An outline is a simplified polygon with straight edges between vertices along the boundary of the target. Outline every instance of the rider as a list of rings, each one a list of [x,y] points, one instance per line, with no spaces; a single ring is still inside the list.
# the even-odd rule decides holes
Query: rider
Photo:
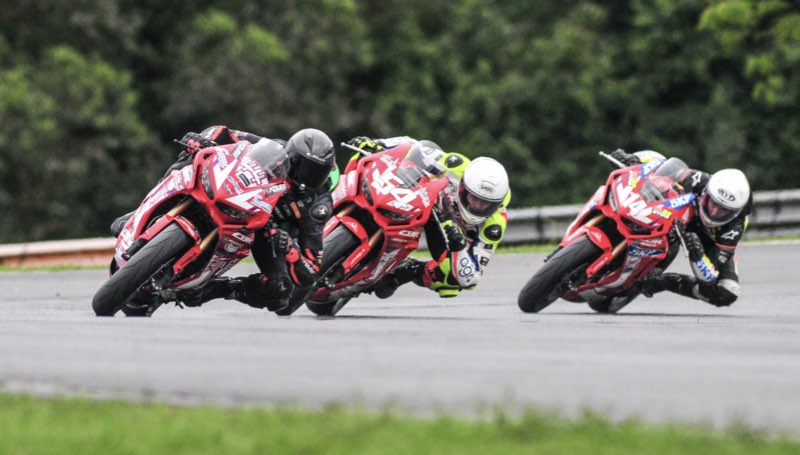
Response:
[[[208,146],[236,143],[242,140],[253,143],[261,141],[274,141],[286,151],[289,163],[288,180],[291,188],[277,203],[270,222],[278,227],[270,229],[266,227],[257,233],[251,250],[260,272],[246,277],[235,278],[223,277],[211,281],[200,289],[178,294],[178,299],[188,306],[197,306],[216,298],[235,299],[254,307],[277,311],[287,307],[292,291],[302,292],[313,285],[320,265],[323,245],[322,228],[332,213],[330,173],[335,167],[333,142],[320,130],[309,128],[298,131],[286,141],[279,139],[266,139],[254,134],[231,129],[223,125],[209,127],[201,133],[187,133],[181,142],[187,145],[167,173],[191,164],[195,151]],[[124,226],[125,222],[118,219],[112,226],[112,230],[118,225]]]
[[[471,160],[459,153],[445,153],[437,144],[426,140],[420,141],[407,137],[399,137],[375,140],[360,135],[347,143],[364,151],[377,152],[405,143],[418,143],[432,150],[433,155],[443,167],[442,178],[448,178],[448,183],[434,207],[434,214],[424,226],[427,245],[433,260],[424,261],[408,258],[374,287],[374,294],[381,299],[389,298],[398,287],[411,281],[420,286],[426,287],[438,293],[440,297],[453,297],[458,295],[462,289],[471,289],[476,286],[505,231],[507,220],[505,208],[511,199],[507,174],[503,166],[492,158],[482,157]]]
[[[746,176],[739,169],[723,169],[711,175],[700,170],[688,169],[680,183],[687,193],[694,193],[697,197],[693,203],[696,215],[686,226],[683,234],[694,276],[672,273],[662,273],[674,258],[674,253],[659,266],[660,271],[649,275],[638,283],[643,294],[649,297],[656,293],[667,290],[684,296],[702,300],[717,306],[729,306],[737,300],[740,290],[735,250],[746,228],[752,207],[752,196]],[[636,165],[654,158],[617,150],[610,155],[627,166]]]

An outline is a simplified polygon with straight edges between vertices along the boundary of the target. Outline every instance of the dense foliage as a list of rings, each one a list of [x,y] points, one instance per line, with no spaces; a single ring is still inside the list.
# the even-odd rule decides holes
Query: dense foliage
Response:
[[[171,139],[219,122],[272,137],[285,137],[305,125],[321,128],[339,142],[355,135],[386,136],[403,134],[435,140],[449,150],[498,158],[510,171],[515,207],[580,202],[609,169],[595,154],[597,150],[649,148],[684,158],[692,166],[712,171],[727,167],[742,167],[756,189],[800,187],[800,115],[800,2],[788,0],[626,0],[553,2],[465,0],[416,0],[373,2],[361,0],[190,0],[165,2],[118,0],[29,0],[6,4],[0,11],[0,242],[103,235],[114,216],[132,209],[177,154]]]

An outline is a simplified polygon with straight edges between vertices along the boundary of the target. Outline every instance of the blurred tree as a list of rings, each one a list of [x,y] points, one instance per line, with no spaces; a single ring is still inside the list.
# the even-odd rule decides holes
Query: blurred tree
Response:
[[[98,60],[89,59],[68,47],[55,47],[46,52],[39,63],[21,64],[0,72],[0,152],[3,158],[0,168],[0,179],[3,183],[0,199],[0,235],[7,240],[33,240],[84,235],[88,232],[104,232],[116,213],[134,207],[152,183],[157,168],[149,157],[157,156],[144,151],[156,147],[135,111],[136,96],[130,88],[130,76]]]

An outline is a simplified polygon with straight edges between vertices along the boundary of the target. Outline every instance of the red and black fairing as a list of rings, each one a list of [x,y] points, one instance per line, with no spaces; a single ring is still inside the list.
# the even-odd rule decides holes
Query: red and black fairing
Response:
[[[685,164],[678,160],[655,160],[643,164],[619,169],[610,174],[605,185],[600,187],[584,206],[568,228],[560,244],[561,248],[585,235],[601,250],[601,254],[587,268],[578,286],[567,290],[561,297],[576,302],[603,300],[607,297],[617,295],[631,288],[636,281],[649,273],[668,254],[671,242],[676,242],[678,238],[671,233],[676,221],[688,223],[694,215],[692,202],[696,196],[692,193],[686,193],[677,182],[680,174],[686,170]]]
[[[334,215],[325,225],[324,236],[329,235],[337,226],[344,225],[358,240],[358,245],[341,263],[343,278],[328,287],[319,288],[310,300],[322,302],[353,296],[370,288],[398,265],[418,246],[421,235],[440,193],[447,184],[447,179],[432,171],[430,158],[424,155],[420,146],[407,142],[385,151],[356,160],[350,161],[333,193]]]
[[[175,170],[150,191],[118,237],[115,256],[112,262],[112,273],[125,265],[130,257],[148,241],[172,223],[177,223],[196,243],[172,264],[172,281],[165,287],[184,288],[200,286],[212,278],[223,274],[240,260],[248,255],[255,236],[255,232],[265,227],[269,221],[276,202],[288,189],[285,168],[285,153],[279,145],[265,141],[254,145],[244,141],[236,144],[212,147],[196,152],[191,165]]]

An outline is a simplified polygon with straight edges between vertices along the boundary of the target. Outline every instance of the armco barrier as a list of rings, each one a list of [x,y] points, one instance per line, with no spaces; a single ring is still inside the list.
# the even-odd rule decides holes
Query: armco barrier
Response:
[[[0,265],[16,267],[35,267],[66,264],[103,266],[109,263],[113,251],[115,240],[111,238],[39,242],[19,244],[0,245]],[[800,236],[800,189],[768,191],[754,193],[754,207],[746,237],[750,239],[758,239],[791,236]],[[580,209],[582,205],[570,205],[538,207],[508,210],[509,224],[503,241],[504,245],[553,242],[559,240]]]

